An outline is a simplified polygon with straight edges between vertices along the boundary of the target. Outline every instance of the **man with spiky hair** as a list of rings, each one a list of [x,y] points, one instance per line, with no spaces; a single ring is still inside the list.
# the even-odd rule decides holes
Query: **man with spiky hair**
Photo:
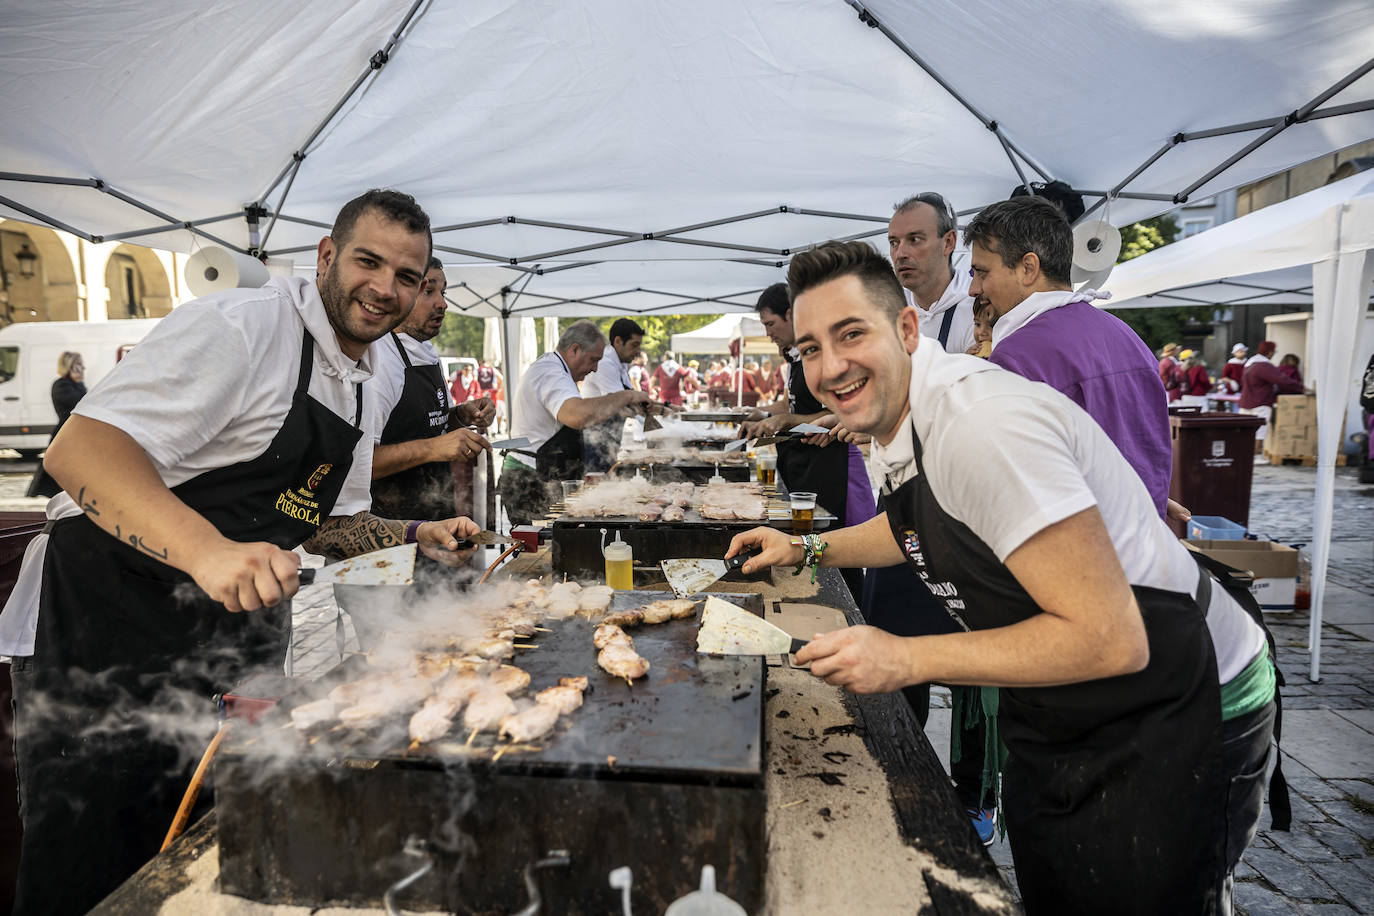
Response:
[[[815,675],[857,693],[887,692],[919,682],[1000,686],[996,724],[1010,752],[1003,779],[1003,811],[1027,914],[1136,914],[1229,912],[1231,872],[1257,828],[1276,707],[1275,674],[1258,607],[1242,583],[1220,581],[1169,531],[1142,482],[1097,423],[1065,395],[971,356],[946,353],[923,337],[886,260],[866,244],[833,242],[795,256],[789,270],[797,344],[809,386],[847,429],[873,435],[874,462],[883,475],[886,512],[862,526],[797,538],[767,527],[736,535],[726,556],[757,546],[761,552],[742,566],[745,574],[771,566],[821,565],[844,568],[908,562],[961,628],[957,633],[903,638],[863,625],[818,636],[796,654]]]

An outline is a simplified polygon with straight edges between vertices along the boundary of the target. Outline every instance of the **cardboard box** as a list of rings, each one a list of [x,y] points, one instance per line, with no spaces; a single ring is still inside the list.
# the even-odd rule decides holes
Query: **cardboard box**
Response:
[[[1273,413],[1276,426],[1315,426],[1317,421],[1315,399],[1315,395],[1300,394],[1278,395]]]
[[[1300,454],[1314,454],[1316,445],[1316,428],[1312,426],[1303,425],[1299,426],[1280,426],[1270,431],[1268,438],[1272,437],[1277,445],[1289,450],[1300,446],[1307,450],[1299,449],[1293,453]]]
[[[1183,542],[1191,549],[1197,550],[1233,568],[1250,571],[1256,578],[1249,589],[1265,612],[1291,612],[1294,608],[1298,562],[1298,550],[1271,541],[1231,540],[1194,540]]]

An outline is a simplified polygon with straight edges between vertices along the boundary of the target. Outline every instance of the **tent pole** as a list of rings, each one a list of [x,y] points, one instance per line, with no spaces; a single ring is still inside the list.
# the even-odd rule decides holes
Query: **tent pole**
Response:
[[[0,204],[27,215],[40,222],[79,237],[89,242],[98,243],[100,238],[75,228],[3,196],[0,196]]]

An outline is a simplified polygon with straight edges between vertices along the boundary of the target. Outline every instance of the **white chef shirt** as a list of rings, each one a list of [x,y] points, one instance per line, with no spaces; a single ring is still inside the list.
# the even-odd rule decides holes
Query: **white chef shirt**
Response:
[[[585,378],[582,383],[582,396],[588,398],[601,396],[632,388],[626,364],[621,362],[618,354],[612,346],[607,345],[596,370]]]
[[[118,427],[141,445],[169,489],[210,470],[248,461],[265,452],[291,408],[299,372],[303,322],[314,338],[313,369],[307,391],[315,400],[351,424],[357,414],[356,384],[372,378],[376,343],[356,362],[342,352],[313,280],[291,277],[272,279],[260,289],[233,289],[195,300],[173,310],[84,397],[74,413]],[[32,655],[47,535],[38,535],[27,550],[17,585],[0,618],[0,655]],[[369,508],[373,439],[365,385],[361,436],[333,514],[344,517]],[[73,516],[81,512],[65,492],[48,501],[47,514],[50,519]]]
[[[367,399],[371,406],[373,442],[378,445],[384,429],[404,390],[406,365],[391,338],[388,334],[373,344],[374,376],[368,387],[372,393]],[[419,341],[399,330],[396,334],[412,365],[437,365],[440,361],[437,349],[428,341]],[[445,409],[453,407],[446,382],[441,387]]]
[[[904,290],[908,304],[915,308],[919,316],[919,331],[922,336],[938,340],[940,330],[946,311],[954,310],[945,347],[946,352],[964,354],[974,341],[973,297],[968,294],[971,278],[966,270],[956,269],[949,284],[938,300],[927,311],[918,304],[910,290]]]
[[[1094,505],[1098,508],[1130,584],[1195,595],[1199,576],[1197,563],[1160,517],[1143,483],[1096,422],[1062,393],[971,356],[947,354],[922,342],[913,354],[908,419],[890,445],[872,444],[874,466],[892,475],[887,485],[894,488],[917,474],[909,434],[913,425],[923,446],[922,462],[941,509],[969,527],[1003,561],[1036,533]],[[1234,678],[1264,648],[1264,633],[1222,588],[1214,586],[1207,618],[1222,684]]]
[[[557,419],[557,413],[566,400],[583,396],[563,359],[556,351],[550,351],[538,358],[521,377],[515,401],[515,421],[511,434],[513,438],[527,437],[531,444],[521,451],[535,452],[557,433],[562,425]],[[514,452],[507,453],[532,469],[535,465],[534,458]]]

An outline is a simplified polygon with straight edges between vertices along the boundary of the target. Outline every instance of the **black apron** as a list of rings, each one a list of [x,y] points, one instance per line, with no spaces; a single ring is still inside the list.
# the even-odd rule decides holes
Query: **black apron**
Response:
[[[24,698],[18,705],[19,767],[26,814],[17,912],[85,912],[157,852],[208,735],[200,726],[212,722],[213,697],[260,669],[279,673],[289,639],[290,602],[254,612],[230,614],[220,604],[189,594],[190,577],[99,529],[86,514],[53,522],[46,554],[35,650]],[[171,489],[227,537],[241,542],[268,541],[287,550],[301,544],[328,518],[344,484],[361,431],[361,385],[357,386],[359,412],[350,424],[307,394],[313,370],[313,338],[304,330],[298,380],[291,407],[269,447],[258,457],[204,473]]]
[[[582,480],[585,474],[585,453],[583,430],[561,425],[558,431],[535,452],[537,474],[547,484],[555,484],[564,480]],[[562,357],[554,353],[571,377],[571,373]]]
[[[412,363],[397,335],[393,332],[390,336],[405,366],[402,392],[382,431],[379,444],[388,445],[435,437],[445,433],[450,414],[441,367],[437,364],[417,365]],[[372,512],[384,518],[415,520],[447,519],[456,514],[452,469],[449,462],[430,462],[372,481]]]
[[[1179,914],[1211,912],[1224,874],[1225,810],[1221,760],[1220,697],[1215,659],[1204,613],[1191,595],[1133,586],[1151,649],[1148,666],[1139,673],[1056,687],[1001,689],[999,728],[1011,755],[1003,777],[1003,809],[1025,911],[1029,914]],[[920,442],[912,432],[918,474],[885,498],[893,534],[914,569],[957,622],[971,630],[1012,625],[1041,611],[988,546],[965,525],[943,511],[926,481]]]

